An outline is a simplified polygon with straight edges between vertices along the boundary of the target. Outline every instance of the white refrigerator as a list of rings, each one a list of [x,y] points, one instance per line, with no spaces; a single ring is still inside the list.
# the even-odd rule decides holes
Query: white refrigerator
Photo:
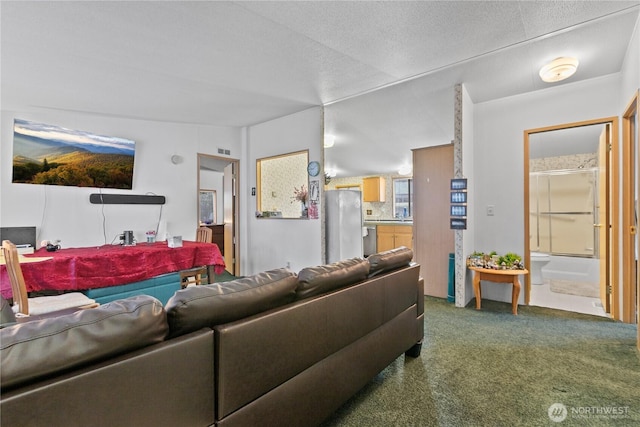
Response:
[[[360,191],[352,190],[325,190],[326,236],[327,262],[331,263],[355,257],[363,257],[363,228],[362,199]]]

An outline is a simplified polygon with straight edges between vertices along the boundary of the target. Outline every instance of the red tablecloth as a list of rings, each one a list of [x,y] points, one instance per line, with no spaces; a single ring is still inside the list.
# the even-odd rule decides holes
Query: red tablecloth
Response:
[[[223,273],[225,266],[224,261],[217,244],[184,241],[182,247],[170,249],[164,241],[151,244],[144,243],[133,246],[124,246],[106,245],[97,247],[61,249],[55,252],[48,252],[43,248],[30,255],[38,257],[51,256],[52,260],[20,264],[28,291],[55,290],[72,291],[121,285],[141,281],[160,275],[205,265],[213,265],[216,274]],[[3,297],[10,298],[12,294],[6,268],[3,264],[0,268],[0,291]]]

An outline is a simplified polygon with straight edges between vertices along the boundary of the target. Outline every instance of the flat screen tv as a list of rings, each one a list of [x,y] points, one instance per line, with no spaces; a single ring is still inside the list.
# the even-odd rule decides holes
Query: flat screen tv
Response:
[[[132,189],[135,151],[135,142],[124,138],[98,135],[85,131],[73,130],[53,125],[39,123],[18,119],[14,119],[13,171],[12,183],[22,183],[104,188]]]

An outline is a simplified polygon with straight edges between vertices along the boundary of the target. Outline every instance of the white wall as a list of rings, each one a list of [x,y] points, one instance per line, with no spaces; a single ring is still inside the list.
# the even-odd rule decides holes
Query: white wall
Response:
[[[13,120],[18,118],[101,134],[128,138],[136,141],[133,190],[103,190],[104,193],[131,194],[153,193],[166,196],[167,202],[163,207],[159,237],[164,238],[166,228],[172,235],[181,235],[188,240],[194,239],[197,225],[197,152],[216,154],[218,147],[230,149],[234,155],[241,150],[241,128],[219,127],[137,120],[41,109],[25,109],[21,111],[1,111],[0,182],[0,220],[2,226],[37,226],[38,240],[60,239],[63,247],[93,246],[111,243],[124,229],[133,230],[137,240],[142,241],[147,230],[156,228],[160,213],[159,205],[94,205],[89,203],[89,194],[99,192],[97,188],[86,188],[24,184],[12,184]],[[184,162],[176,166],[169,160],[174,153],[184,157]],[[105,228],[103,232],[103,212]]]
[[[603,77],[475,105],[474,118],[474,192],[475,250],[487,252],[494,250],[499,253],[512,252],[524,254],[524,202],[523,197],[524,175],[524,130],[559,124],[620,115],[620,73]],[[489,283],[483,286],[483,298],[509,302],[512,288],[500,284]],[[486,216],[486,205],[495,205],[495,216]],[[524,291],[519,299],[524,302]]]
[[[622,73],[621,91],[620,96],[621,98],[620,111],[624,111],[633,95],[640,87],[640,15],[636,23],[636,25],[634,33],[630,42],[622,68],[621,75]]]
[[[244,276],[271,269],[289,266],[295,272],[305,267],[321,264],[323,251],[321,236],[321,219],[259,219],[255,217],[256,205],[256,196],[251,196],[251,188],[256,187],[256,159],[266,157],[309,149],[309,161],[321,161],[322,139],[323,134],[322,123],[322,109],[317,107],[247,128],[246,140],[246,179],[242,179],[242,184],[246,193],[245,198],[247,229],[244,233],[241,270]],[[322,178],[322,173],[317,177],[310,177],[310,180]]]
[[[467,190],[468,194],[467,213],[467,230],[463,231],[463,255],[460,260],[456,259],[456,281],[460,275],[465,278],[464,295],[456,295],[456,306],[466,306],[474,296],[473,291],[472,276],[471,272],[466,269],[466,258],[475,251],[475,232],[476,228],[475,217],[475,213],[478,210],[475,198],[476,181],[474,164],[475,154],[474,116],[475,108],[466,88],[464,84],[462,87],[462,175],[467,178]]]

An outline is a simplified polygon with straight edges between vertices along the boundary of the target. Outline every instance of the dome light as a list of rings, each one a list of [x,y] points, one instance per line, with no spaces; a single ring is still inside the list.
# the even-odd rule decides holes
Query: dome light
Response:
[[[333,146],[335,142],[335,136],[327,134],[324,137],[324,148],[329,148]]]
[[[566,57],[561,57],[553,60],[553,61],[541,68],[539,74],[542,80],[550,83],[562,81],[572,76],[577,70],[579,62],[576,58]]]
[[[412,172],[412,166],[410,165],[405,164],[400,167],[398,171],[398,174],[403,176],[410,175]]]

